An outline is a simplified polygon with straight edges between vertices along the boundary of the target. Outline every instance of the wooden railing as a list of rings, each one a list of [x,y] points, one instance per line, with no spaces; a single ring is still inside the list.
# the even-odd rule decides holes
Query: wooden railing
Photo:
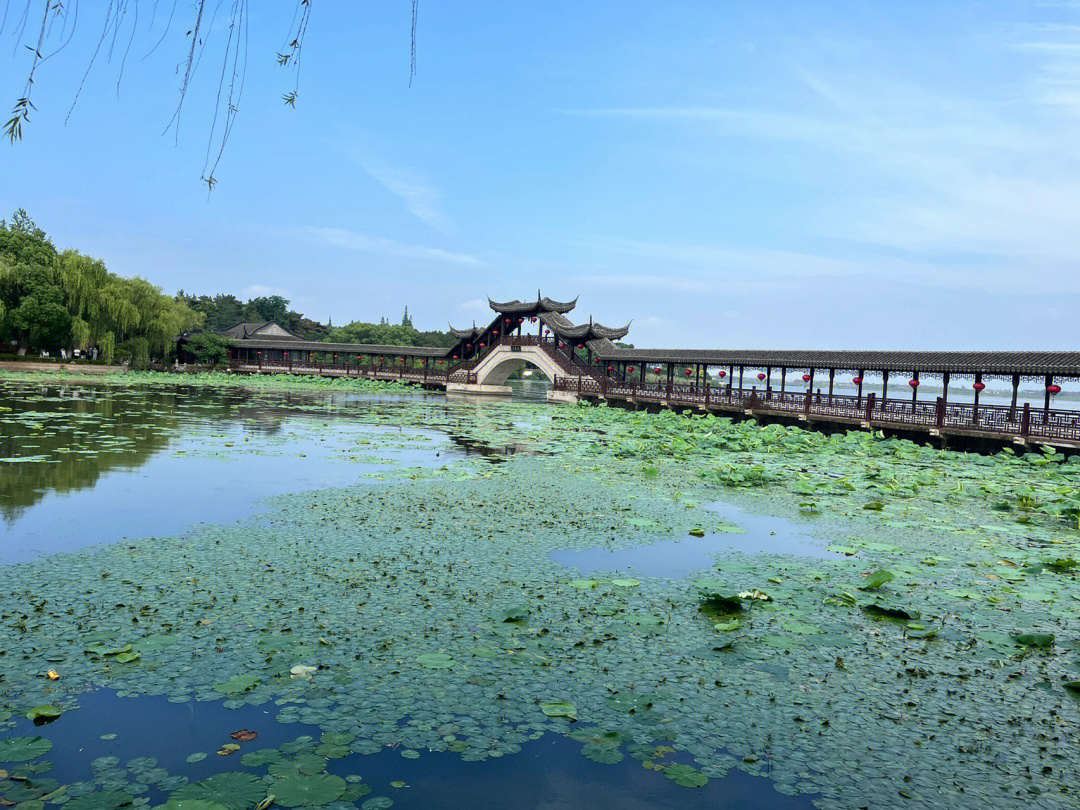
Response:
[[[577,376],[558,376],[554,382],[553,390],[677,406],[692,406],[766,414],[795,415],[882,427],[980,434],[1080,443],[1080,411],[1034,408],[1027,404],[1014,408],[1010,406],[947,402],[940,399],[918,401],[890,399],[883,402],[873,394],[861,397],[850,395],[829,395],[818,392],[799,392],[685,385],[676,383],[637,383]]]

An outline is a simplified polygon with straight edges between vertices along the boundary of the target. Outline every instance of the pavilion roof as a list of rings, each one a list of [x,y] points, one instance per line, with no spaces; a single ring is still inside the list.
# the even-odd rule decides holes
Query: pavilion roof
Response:
[[[537,301],[524,302],[517,300],[506,302],[496,302],[488,298],[491,309],[501,314],[531,315],[552,312],[563,314],[569,312],[576,306],[577,298],[569,302],[560,302],[546,297],[542,297],[538,291]]]
[[[280,340],[300,340],[294,335],[273,321],[266,322],[241,322],[219,333],[224,337],[245,339],[257,337],[272,338]]]
[[[476,326],[475,321],[472,328],[458,329],[448,324],[450,333],[455,337],[461,340],[475,339],[484,333],[486,329]]]
[[[705,364],[718,366],[785,367],[790,369],[809,368],[860,371],[889,371],[968,374],[979,372],[989,375],[1043,375],[1080,376],[1080,352],[1048,351],[957,351],[761,350],[623,349],[613,346],[609,351],[599,353],[603,359],[649,363]]]

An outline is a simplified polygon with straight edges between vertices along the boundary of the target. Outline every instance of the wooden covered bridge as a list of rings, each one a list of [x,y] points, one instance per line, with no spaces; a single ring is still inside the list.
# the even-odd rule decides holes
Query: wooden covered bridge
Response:
[[[937,437],[943,443],[950,437],[1023,445],[1034,443],[1080,449],[1080,403],[1065,408],[1056,403],[1064,382],[1080,379],[1080,352],[961,352],[642,349],[619,346],[630,326],[611,328],[591,321],[575,325],[567,316],[577,303],[556,301],[539,295],[532,301],[489,302],[494,314],[488,325],[450,330],[457,342],[448,348],[326,343],[301,339],[274,323],[241,323],[222,334],[229,341],[229,368],[236,373],[311,374],[401,380],[451,392],[507,395],[509,374],[529,363],[550,379],[549,401],[572,402],[584,399],[641,408],[673,408],[791,422],[829,429],[878,429]],[[988,381],[1007,384],[1006,395],[991,403],[984,392]],[[184,346],[190,336],[181,337],[179,347],[180,359],[191,359]],[[1029,397],[1033,384],[1040,396]]]

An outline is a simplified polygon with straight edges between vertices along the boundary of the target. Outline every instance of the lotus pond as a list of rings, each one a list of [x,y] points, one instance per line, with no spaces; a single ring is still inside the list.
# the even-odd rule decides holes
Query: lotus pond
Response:
[[[1080,581],[1080,463],[1050,450],[978,457],[863,433],[831,436],[723,419],[522,402],[459,402],[397,386],[358,381],[330,383],[134,375],[92,382],[46,375],[7,374],[0,384],[0,805],[25,810],[116,810],[163,806],[173,810],[429,807],[821,807],[1076,807],[1080,788]]]

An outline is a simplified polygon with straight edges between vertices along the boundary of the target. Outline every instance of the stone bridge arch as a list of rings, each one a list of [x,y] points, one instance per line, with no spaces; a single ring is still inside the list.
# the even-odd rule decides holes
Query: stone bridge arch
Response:
[[[534,346],[497,346],[483,358],[474,370],[477,384],[485,386],[504,386],[510,375],[528,363],[532,364],[553,383],[556,375],[565,375],[565,371],[541,348]]]

